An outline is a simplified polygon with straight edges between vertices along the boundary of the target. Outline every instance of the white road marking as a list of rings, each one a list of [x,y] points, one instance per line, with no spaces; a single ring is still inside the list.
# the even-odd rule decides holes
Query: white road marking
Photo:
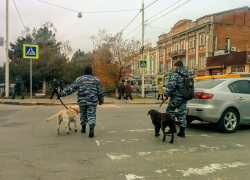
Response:
[[[210,136],[206,134],[202,134],[201,136],[208,137],[212,137],[214,136]]]
[[[112,143],[117,141],[105,141],[108,143]]]
[[[116,133],[118,131],[107,131],[110,133]]]
[[[120,140],[124,142],[125,140],[126,139],[122,139]]]
[[[151,153],[152,152],[140,152],[136,153],[139,154],[141,156],[147,155]]]
[[[241,147],[246,147],[244,145],[232,143],[234,146]]]
[[[98,141],[96,141],[97,146],[100,146],[100,142]]]
[[[157,170],[154,172],[161,173],[167,171],[167,169],[162,169],[164,170]]]
[[[224,164],[213,163],[215,164],[210,164],[209,166],[205,166],[205,167],[198,169],[200,168],[189,168],[187,171],[183,170],[175,170],[180,172],[184,175],[182,176],[190,176],[191,174],[200,175],[207,175],[209,173],[213,173],[217,171],[218,170],[229,168],[233,168],[241,166],[244,166],[249,165],[244,163],[239,162],[235,162],[231,164],[224,163]]]
[[[127,178],[125,179],[129,180],[142,179],[146,178],[142,176],[137,176],[133,174],[129,174],[124,176]]]
[[[151,131],[155,129],[138,129],[136,130],[125,130],[123,131],[132,132],[140,132]]]
[[[131,156],[129,155],[124,154],[122,155],[110,154],[106,154],[113,160],[120,160],[124,158],[131,158]]]

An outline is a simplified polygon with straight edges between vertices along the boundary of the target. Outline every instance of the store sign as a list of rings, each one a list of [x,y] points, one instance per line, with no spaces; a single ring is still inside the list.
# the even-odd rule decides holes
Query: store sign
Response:
[[[236,67],[231,67],[231,72],[245,72],[245,66],[234,66]]]
[[[221,69],[214,69],[213,68],[212,73],[221,73]]]
[[[144,83],[147,84],[152,84],[152,80],[144,80]]]

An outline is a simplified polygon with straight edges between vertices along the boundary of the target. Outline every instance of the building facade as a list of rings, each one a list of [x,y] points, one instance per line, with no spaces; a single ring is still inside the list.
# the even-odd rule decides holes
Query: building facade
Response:
[[[222,74],[230,71],[228,69],[226,72],[222,63],[219,67],[207,66],[207,58],[246,51],[249,46],[250,48],[250,9],[248,6],[212,14],[206,15],[194,21],[186,19],[180,20],[172,27],[170,32],[159,36],[156,48],[149,44],[144,47],[144,59],[148,59],[149,64],[147,72],[144,80],[151,79],[155,85],[163,81],[163,84],[167,84],[170,74],[172,73],[175,62],[181,60],[188,69],[190,74],[194,76],[202,76],[215,74]],[[139,74],[142,72],[138,69],[138,60],[142,58],[138,52],[133,61],[132,72]],[[233,68],[233,71],[238,71],[238,69]],[[236,59],[230,61],[238,61]],[[248,65],[244,68],[247,69]]]

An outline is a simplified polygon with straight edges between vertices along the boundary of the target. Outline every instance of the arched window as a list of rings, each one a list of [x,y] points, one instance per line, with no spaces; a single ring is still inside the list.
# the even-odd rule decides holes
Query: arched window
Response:
[[[153,64],[152,66],[153,68],[152,67],[153,71],[155,71],[156,63],[156,56],[154,54],[153,60]]]
[[[150,71],[154,70],[153,69],[153,63],[152,56],[150,56]]]

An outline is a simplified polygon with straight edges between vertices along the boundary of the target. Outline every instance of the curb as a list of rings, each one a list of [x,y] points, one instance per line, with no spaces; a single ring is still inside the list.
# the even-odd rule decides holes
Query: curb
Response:
[[[15,105],[31,106],[39,105],[42,106],[64,106],[60,103],[46,103],[30,102],[12,102],[0,101],[0,104]],[[76,102],[70,102],[66,103],[63,104],[67,105],[75,105],[78,103]],[[110,101],[106,101],[108,102],[104,102],[103,104],[114,104],[114,102]]]

